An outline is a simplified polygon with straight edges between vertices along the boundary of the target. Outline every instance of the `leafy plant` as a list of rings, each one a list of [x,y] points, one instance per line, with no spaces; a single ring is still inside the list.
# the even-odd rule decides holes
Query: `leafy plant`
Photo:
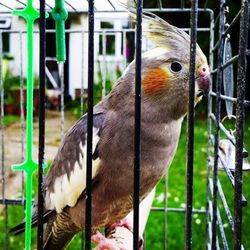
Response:
[[[21,87],[21,81],[23,81],[24,89],[26,89],[27,83],[27,79],[25,78],[21,78],[21,76],[17,75],[13,75],[8,69],[3,80],[4,96],[4,103],[7,104],[13,104],[17,106],[19,105],[17,102],[17,94],[18,96],[20,95],[18,91]],[[36,76],[34,78],[34,89],[38,88],[39,84],[39,78],[40,77]]]

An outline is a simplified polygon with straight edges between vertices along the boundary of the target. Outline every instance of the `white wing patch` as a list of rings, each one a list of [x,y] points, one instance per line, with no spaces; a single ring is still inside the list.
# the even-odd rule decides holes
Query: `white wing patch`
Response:
[[[86,166],[87,144],[87,140],[85,140],[84,146],[80,144],[81,151],[83,154],[83,158],[81,154],[79,158],[82,169],[77,161],[74,166],[74,170],[71,172],[69,180],[68,179],[67,174],[62,175],[55,180],[54,187],[54,192],[46,192],[45,203],[45,207],[50,210],[56,210],[59,214],[66,205],[72,207],[76,204],[77,200],[82,192],[86,187]],[[92,162],[92,180],[96,174],[98,170],[100,159],[98,158]],[[99,136],[97,134],[99,129],[93,128],[93,151],[94,151],[99,140]]]

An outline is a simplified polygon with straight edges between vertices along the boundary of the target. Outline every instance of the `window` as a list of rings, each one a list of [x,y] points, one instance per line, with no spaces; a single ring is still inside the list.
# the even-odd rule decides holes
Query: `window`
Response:
[[[8,33],[3,32],[2,34],[3,42],[3,52],[7,53],[10,52],[10,34]]]
[[[103,34],[100,34],[99,37],[99,54],[102,55],[106,53],[108,55],[115,55],[115,43],[116,37],[115,39],[115,34],[109,34],[113,31],[107,31]],[[114,27],[113,23],[109,22],[107,22],[101,21],[100,25],[101,29],[107,30],[114,29]],[[104,50],[103,46],[104,47],[105,45],[105,50]]]
[[[3,45],[3,52],[7,52],[7,54],[10,50],[10,34],[5,32],[2,33]],[[7,17],[0,17],[0,29],[6,30],[10,29],[11,25],[11,18]]]
[[[113,29],[114,27],[113,23],[109,22],[100,21],[102,22],[100,23],[101,29]]]

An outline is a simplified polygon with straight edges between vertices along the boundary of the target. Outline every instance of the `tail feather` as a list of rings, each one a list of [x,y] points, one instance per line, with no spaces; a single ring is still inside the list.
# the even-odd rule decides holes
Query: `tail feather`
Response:
[[[25,222],[23,222],[14,227],[9,230],[9,232],[15,235],[17,235],[23,233],[25,230]],[[33,228],[33,224],[32,222],[32,226]]]
[[[46,250],[58,250],[65,249],[65,248],[70,242],[73,238],[80,230],[72,221],[68,212],[64,210],[63,212],[59,214],[55,214],[51,217],[49,219],[46,226],[44,237],[44,244],[43,249]]]
[[[65,249],[74,237],[76,233],[77,232],[65,233],[60,235],[62,236],[58,237],[57,235],[57,238],[52,231],[51,231],[49,235],[48,236],[47,240],[44,244],[43,249],[46,250],[60,250]]]
[[[25,222],[23,222],[14,227],[9,230],[9,232],[15,235],[17,235],[23,233],[25,230]],[[49,216],[49,214],[50,216],[53,211],[49,210],[45,212],[43,216],[44,222],[45,224],[47,221]],[[36,215],[32,217],[32,228],[36,226],[37,226],[38,218],[38,216]]]

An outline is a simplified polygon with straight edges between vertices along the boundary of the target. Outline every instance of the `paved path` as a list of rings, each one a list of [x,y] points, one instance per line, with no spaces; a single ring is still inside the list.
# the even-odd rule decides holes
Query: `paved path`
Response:
[[[4,154],[5,158],[4,162],[5,170],[5,198],[15,198],[20,197],[20,193],[22,188],[22,173],[12,171],[10,166],[13,164],[22,163],[22,155],[21,132],[21,122],[17,122],[5,128],[4,135]],[[56,154],[61,140],[60,131],[61,127],[61,123],[60,112],[48,111],[46,114],[46,118],[45,147],[45,156],[46,162],[51,162]],[[33,154],[36,161],[38,160],[38,119],[36,116],[34,123],[34,150]],[[75,116],[67,111],[65,114],[65,132],[73,125],[76,120]],[[0,198],[2,195],[2,186],[0,183]],[[0,205],[0,213],[2,207]],[[24,147],[24,153],[26,152]],[[1,169],[0,171],[0,177],[1,175]]]

